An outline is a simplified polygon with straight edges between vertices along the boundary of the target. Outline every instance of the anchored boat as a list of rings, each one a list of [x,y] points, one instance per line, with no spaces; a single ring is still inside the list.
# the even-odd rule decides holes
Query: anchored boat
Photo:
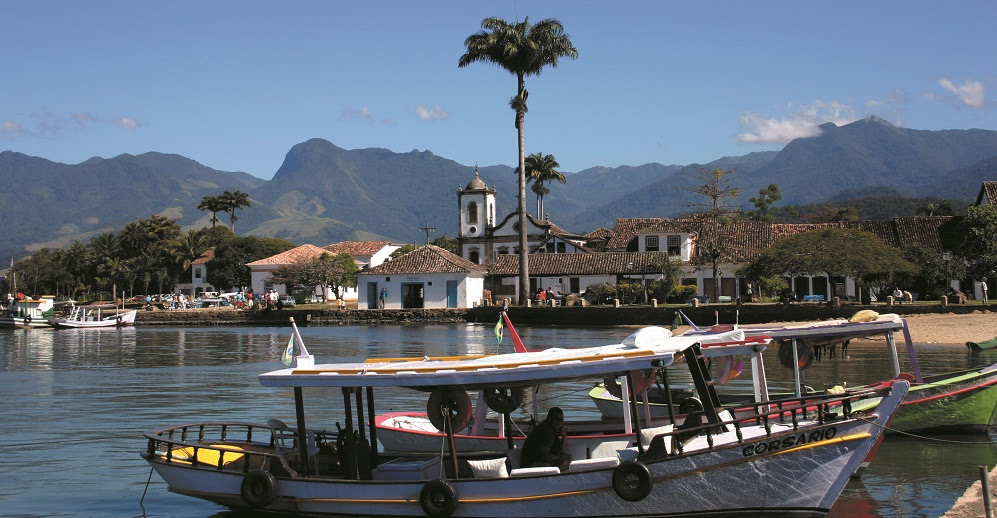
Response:
[[[573,349],[439,358],[388,359],[317,365],[301,344],[296,366],[258,375],[262,386],[291,390],[297,422],[290,426],[275,420],[262,424],[247,422],[207,422],[177,426],[146,433],[147,445],[142,455],[174,492],[212,501],[229,507],[341,516],[398,516],[467,517],[728,515],[732,513],[769,513],[784,516],[824,515],[867,454],[873,449],[909,386],[901,379],[862,392],[811,398],[790,408],[774,403],[758,404],[752,416],[725,418],[704,364],[709,352],[698,337],[672,337],[666,329],[652,327],[640,330],[617,344]],[[642,429],[633,404],[629,413],[630,433],[607,437],[594,449],[578,455],[565,467],[519,467],[516,447],[499,454],[462,451],[454,437],[470,420],[470,391],[528,389],[539,384],[571,383],[615,376],[633,382],[634,373],[666,369],[683,360],[691,366],[702,408],[680,425]],[[393,455],[377,450],[376,394],[393,386],[426,393],[428,416],[444,431],[433,454]],[[341,391],[345,425],[334,432],[307,426],[304,393],[332,387]],[[853,413],[851,404],[868,397],[880,397],[879,406],[867,413]],[[723,346],[746,353],[765,344],[748,341]]]
[[[123,326],[133,324],[136,318],[137,310],[122,311],[115,305],[104,305],[72,306],[66,316],[51,318],[51,324],[58,328],[97,328]]]
[[[0,328],[34,329],[39,328],[52,328],[49,319],[54,315],[54,297],[46,294],[37,299],[23,298],[15,299],[9,310],[0,315]]]

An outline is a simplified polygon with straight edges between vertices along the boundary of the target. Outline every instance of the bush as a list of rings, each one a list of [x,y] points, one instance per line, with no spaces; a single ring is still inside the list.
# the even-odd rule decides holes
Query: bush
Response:
[[[607,303],[616,297],[616,286],[608,283],[599,283],[590,285],[586,288],[585,297],[588,302],[594,304],[600,304]]]
[[[698,288],[694,285],[678,285],[672,290],[671,294],[666,298],[669,303],[685,303],[689,298],[698,294]]]

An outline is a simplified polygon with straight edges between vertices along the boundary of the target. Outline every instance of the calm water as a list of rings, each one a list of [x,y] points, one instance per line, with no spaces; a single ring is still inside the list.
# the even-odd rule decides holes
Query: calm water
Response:
[[[260,388],[255,374],[282,367],[278,360],[290,333],[290,328],[133,328],[129,329],[0,331],[0,463],[0,516],[234,516],[238,514],[207,502],[171,494],[154,474],[143,504],[139,505],[151,470],[138,455],[145,446],[142,432],[201,420],[233,420],[262,422],[272,417],[295,421],[291,392]],[[978,476],[978,465],[997,463],[997,449],[992,436],[944,437],[947,442],[888,438],[866,476],[850,483],[832,511],[835,516],[937,516],[946,511]],[[410,356],[497,352],[490,325],[435,325],[407,327],[326,327],[300,328],[310,352],[321,362],[365,356]],[[884,342],[851,345],[848,359],[826,360],[806,371],[808,385],[821,386],[816,380],[878,381],[891,375]],[[581,346],[617,342],[632,331],[624,328],[521,328],[520,333],[529,346]],[[941,372],[997,362],[997,354],[970,355],[963,346],[919,346],[922,369]],[[318,409],[329,423],[308,422],[309,427],[333,427],[340,417],[341,394],[329,393],[328,403],[321,403],[318,391],[306,392],[306,405],[313,416]],[[423,405],[424,396],[398,392],[378,398],[378,412]],[[574,417],[596,416],[594,406],[585,399],[586,387],[578,387],[577,403],[562,406]],[[776,364],[770,351],[765,361],[771,381],[791,381],[792,373]]]

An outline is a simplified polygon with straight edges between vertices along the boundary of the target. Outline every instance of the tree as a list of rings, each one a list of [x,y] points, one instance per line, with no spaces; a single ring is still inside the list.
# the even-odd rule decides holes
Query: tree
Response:
[[[186,272],[190,267],[192,263],[196,259],[207,250],[206,239],[203,233],[196,230],[190,229],[170,242],[170,248],[174,256],[182,267],[182,271]]]
[[[771,206],[776,202],[783,199],[778,185],[773,183],[766,187],[759,190],[759,195],[748,200],[756,207],[756,212],[752,214],[752,219],[759,221],[773,221],[772,215],[768,212]]]
[[[696,235],[695,252],[691,262],[699,269],[708,266],[712,269],[713,283],[713,300],[719,300],[720,291],[721,265],[730,262],[732,257],[733,247],[729,240],[725,238],[725,230],[738,210],[730,207],[728,200],[739,196],[739,189],[730,186],[734,171],[716,168],[712,171],[703,171],[690,175],[703,185],[683,188],[708,198],[707,202],[694,203],[690,205],[701,210],[691,213],[688,224]]]
[[[450,238],[446,236],[439,236],[432,240],[431,244],[449,251],[455,255],[459,255],[459,247],[458,242],[456,238]]]
[[[251,206],[251,201],[248,194],[237,190],[233,191],[225,191],[220,197],[223,203],[224,209],[230,213],[231,229],[234,234],[234,226],[235,222],[238,218],[236,215],[236,210]]]
[[[537,198],[537,218],[542,219],[545,213],[543,198],[550,190],[543,184],[558,181],[563,184],[566,183],[566,178],[563,173],[557,171],[554,169],[560,167],[554,156],[549,154],[545,155],[541,153],[533,153],[525,158],[526,176],[528,181],[532,182],[531,188]]]
[[[522,23],[510,23],[502,18],[492,17],[482,21],[482,30],[468,37],[465,41],[466,52],[459,58],[458,67],[462,68],[476,62],[492,63],[515,75],[517,79],[517,94],[510,101],[510,105],[516,113],[515,123],[518,139],[518,178],[519,260],[519,296],[521,305],[525,305],[530,296],[529,289],[528,250],[526,207],[525,148],[524,120],[527,109],[528,92],[525,87],[525,76],[539,75],[546,66],[556,67],[561,57],[576,59],[578,54],[560,22],[555,19],[545,19],[532,26],[527,16]]]
[[[198,210],[211,212],[212,216],[211,219],[212,227],[213,229],[218,221],[217,214],[218,212],[227,210],[227,206],[220,196],[204,196],[197,208]]]
[[[910,291],[920,293],[922,299],[937,299],[946,294],[950,280],[964,278],[966,270],[966,263],[963,259],[955,257],[938,249],[915,242],[903,250],[903,257],[917,266],[917,271],[910,275],[901,276],[893,285],[902,286]]]
[[[957,254],[966,261],[968,268],[968,273],[978,279],[985,277],[992,279],[997,270],[997,239],[993,238],[997,235],[997,205],[980,205],[967,208],[967,214],[962,220],[958,229],[961,243],[956,250]]]
[[[291,286],[331,288],[335,293],[338,299],[342,300],[344,287],[356,287],[359,269],[354,259],[350,254],[343,252],[334,256],[328,253],[324,253],[320,256],[311,260],[277,268],[271,275],[271,282]]]
[[[738,274],[750,281],[759,281],[772,276],[828,275],[830,282],[848,276],[867,284],[873,284],[881,280],[892,278],[899,274],[913,274],[917,268],[872,233],[850,228],[827,228],[803,233],[783,239],[760,252],[757,257],[739,270]]]
[[[413,244],[406,244],[401,246],[397,249],[391,253],[389,257],[393,259],[399,257],[415,250],[419,247]]]
[[[923,215],[928,217],[939,216],[954,216],[954,211],[951,205],[948,201],[942,201],[937,206],[933,203],[930,203],[917,209],[915,213],[917,215]]]

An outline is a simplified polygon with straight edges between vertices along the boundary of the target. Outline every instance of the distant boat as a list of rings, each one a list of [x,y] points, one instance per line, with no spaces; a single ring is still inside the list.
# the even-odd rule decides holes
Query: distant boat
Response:
[[[54,297],[47,295],[36,299],[23,298],[15,300],[9,309],[0,316],[0,328],[32,329],[37,328],[51,328],[50,319],[54,314]]]
[[[89,306],[73,306],[68,315],[51,319],[51,324],[58,328],[94,328],[113,327],[133,324],[137,314],[136,310],[123,311],[113,305],[91,305]]]
[[[992,349],[997,348],[997,337],[981,342],[966,342],[966,346],[972,351],[979,351],[988,350]]]

